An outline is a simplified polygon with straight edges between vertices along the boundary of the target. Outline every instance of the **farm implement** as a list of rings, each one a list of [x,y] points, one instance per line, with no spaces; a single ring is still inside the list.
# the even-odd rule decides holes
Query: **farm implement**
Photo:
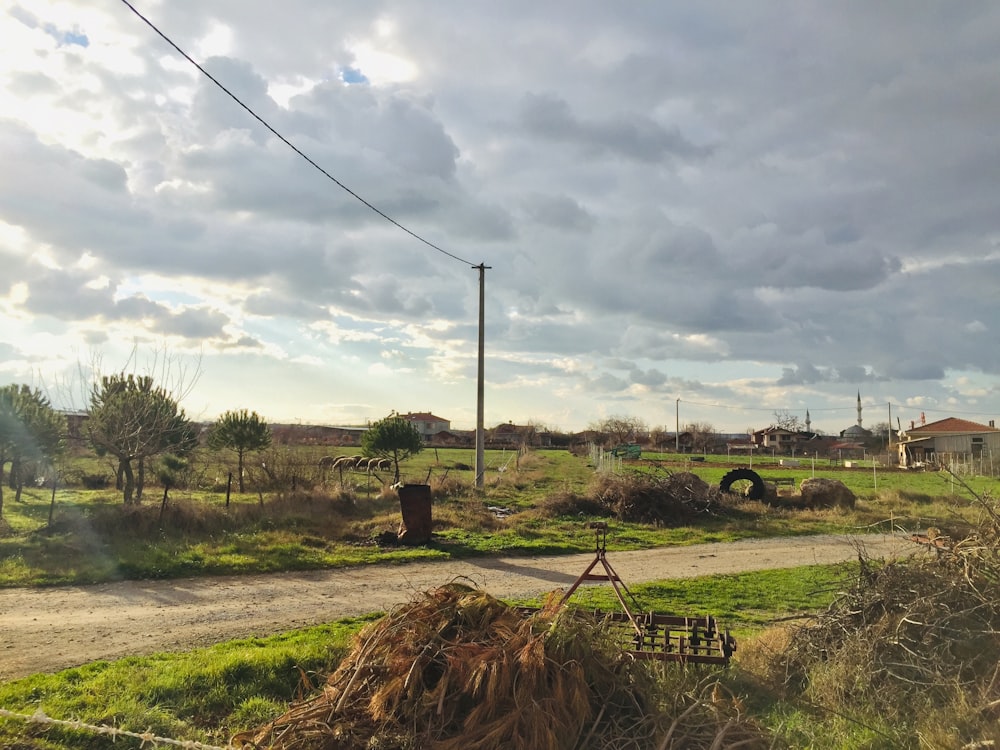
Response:
[[[595,522],[587,526],[595,532],[595,557],[562,597],[559,606],[567,606],[570,599],[580,586],[588,582],[610,582],[621,609],[620,613],[593,611],[594,616],[603,620],[616,637],[623,650],[637,659],[727,665],[736,649],[736,642],[727,629],[723,631],[713,616],[688,617],[650,612],[639,612],[640,606],[635,597],[615,571],[607,558],[607,522]],[[526,613],[535,612],[533,608],[522,608]],[[604,572],[595,572],[599,568]]]

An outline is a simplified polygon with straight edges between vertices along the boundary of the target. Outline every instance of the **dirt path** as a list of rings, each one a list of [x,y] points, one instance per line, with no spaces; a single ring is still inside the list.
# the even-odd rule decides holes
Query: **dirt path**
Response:
[[[0,679],[8,680],[40,672],[52,672],[98,660],[163,651],[180,651],[238,638],[269,635],[350,616],[387,610],[419,593],[461,577],[499,598],[539,595],[571,585],[595,557],[590,553],[570,556],[497,558],[367,567],[300,573],[153,581],[130,581],[89,586],[0,590]],[[625,584],[656,580],[837,562],[857,557],[855,538],[836,536],[753,540],[629,552],[608,552],[608,560]],[[913,543],[887,536],[864,536],[864,546],[870,557],[890,557],[912,551]]]

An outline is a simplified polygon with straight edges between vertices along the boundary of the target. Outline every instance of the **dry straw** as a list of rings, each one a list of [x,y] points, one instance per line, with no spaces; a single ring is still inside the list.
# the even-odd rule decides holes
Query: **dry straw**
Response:
[[[739,717],[735,701],[716,690],[707,690],[701,677],[692,682],[678,666],[675,671],[694,689],[663,696],[653,667],[635,662],[617,648],[598,620],[551,603],[531,617],[481,591],[457,582],[423,594],[360,632],[352,650],[316,696],[295,705],[273,722],[234,738],[234,745],[275,750],[410,750],[492,750],[500,748],[531,748],[535,750],[689,748],[768,747],[758,729]]]

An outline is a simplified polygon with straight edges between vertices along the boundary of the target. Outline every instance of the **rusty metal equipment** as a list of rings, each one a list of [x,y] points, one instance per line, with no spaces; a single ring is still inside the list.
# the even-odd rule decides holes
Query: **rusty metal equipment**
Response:
[[[561,598],[560,606],[566,605],[573,594],[585,582],[609,582],[623,611],[607,613],[595,610],[594,615],[603,619],[617,636],[623,650],[636,658],[687,663],[701,663],[727,665],[736,649],[736,642],[728,630],[722,631],[713,616],[692,617],[661,614],[653,612],[638,613],[639,605],[635,597],[615,571],[607,558],[607,522],[597,522],[587,525],[595,534],[595,558]],[[599,565],[604,573],[594,572]],[[631,608],[625,597],[632,602]]]

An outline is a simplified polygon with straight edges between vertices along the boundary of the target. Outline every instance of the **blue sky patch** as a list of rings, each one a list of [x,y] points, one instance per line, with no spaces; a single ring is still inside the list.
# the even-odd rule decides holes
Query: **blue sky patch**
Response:
[[[85,48],[89,46],[89,40],[86,35],[77,31],[62,31],[50,23],[43,26],[45,32],[58,41],[59,47],[72,45],[84,47]]]
[[[357,69],[348,67],[342,70],[341,77],[344,82],[350,84],[366,84],[370,81]]]

